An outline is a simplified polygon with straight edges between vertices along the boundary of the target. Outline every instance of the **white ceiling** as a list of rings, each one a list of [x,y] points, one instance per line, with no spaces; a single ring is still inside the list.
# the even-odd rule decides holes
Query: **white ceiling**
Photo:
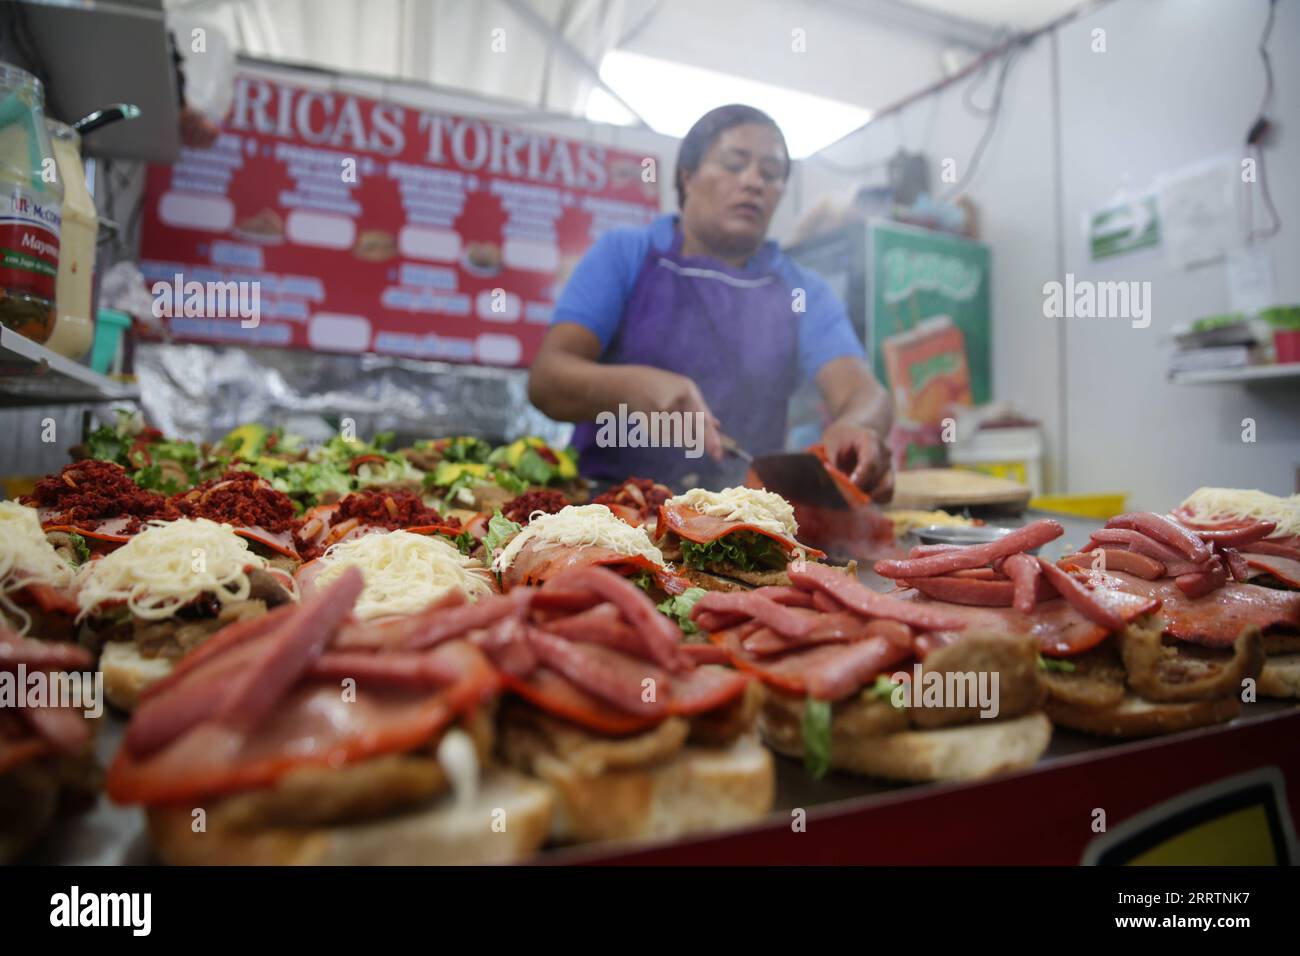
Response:
[[[764,82],[876,111],[930,85],[990,47],[1007,32],[1036,28],[1081,4],[1081,0],[565,0],[165,0],[167,8],[206,18],[225,29],[238,51],[264,57],[308,63],[336,70],[410,80],[583,116],[604,53],[617,49]],[[509,55],[497,56],[488,51],[488,35],[497,27],[507,31]],[[793,36],[802,31],[804,50],[795,52]]]
[[[1038,28],[1056,19],[1081,5],[1081,0],[907,0],[907,5],[929,9],[936,12],[993,26],[1007,26],[1017,31],[1025,31]]]

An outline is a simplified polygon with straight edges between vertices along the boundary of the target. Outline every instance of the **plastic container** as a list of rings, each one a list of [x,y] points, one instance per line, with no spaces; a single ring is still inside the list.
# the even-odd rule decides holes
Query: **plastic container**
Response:
[[[1108,519],[1125,512],[1128,493],[1104,493],[1097,494],[1053,495],[1039,496],[1030,500],[1029,507],[1034,509],[1081,517]]]
[[[1043,491],[1042,472],[1042,439],[1038,426],[985,427],[978,430],[972,440],[950,444],[948,456],[950,464],[956,468],[983,473],[995,477],[1012,480],[1029,487],[1035,495]]]
[[[117,310],[104,308],[99,310],[95,326],[93,346],[90,365],[94,371],[101,374],[120,373],[122,349],[124,335],[131,325],[131,318],[127,313]]]
[[[1274,331],[1274,342],[1276,354],[1276,360],[1278,364],[1287,364],[1300,362],[1300,330],[1287,330],[1279,329]]]
[[[1292,364],[1300,361],[1300,305],[1273,305],[1260,311],[1259,315],[1273,331],[1274,346],[1277,364]]]
[[[49,338],[56,321],[55,295],[60,249],[61,204],[64,190],[45,125],[43,85],[28,72],[0,62],[0,324],[41,344]]]

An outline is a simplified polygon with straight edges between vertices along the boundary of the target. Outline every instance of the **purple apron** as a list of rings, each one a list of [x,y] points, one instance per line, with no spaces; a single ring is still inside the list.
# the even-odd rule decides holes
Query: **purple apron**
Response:
[[[798,316],[792,309],[791,291],[772,266],[774,246],[769,243],[740,271],[710,258],[681,255],[681,231],[676,228],[670,250],[650,249],[627,304],[619,331],[601,358],[603,363],[650,365],[683,374],[696,383],[723,431],[754,455],[783,449],[785,439],[788,401],[797,383]],[[733,456],[716,463],[706,455],[689,459],[682,448],[599,447],[597,423],[579,423],[573,436],[582,475],[596,481],[619,482],[631,476],[657,479],[679,491],[695,485],[717,489],[742,482],[746,466]]]

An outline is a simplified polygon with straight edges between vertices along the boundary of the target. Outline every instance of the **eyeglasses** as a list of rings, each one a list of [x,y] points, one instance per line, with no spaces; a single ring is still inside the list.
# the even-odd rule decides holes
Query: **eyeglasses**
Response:
[[[751,163],[757,163],[758,172],[765,185],[783,185],[786,177],[787,162],[779,157],[769,155],[755,158],[750,152],[740,149],[727,149],[710,158],[712,161],[734,175],[742,175]]]

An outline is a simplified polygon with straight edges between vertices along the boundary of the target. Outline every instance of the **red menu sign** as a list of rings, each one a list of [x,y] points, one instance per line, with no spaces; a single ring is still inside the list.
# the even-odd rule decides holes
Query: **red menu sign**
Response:
[[[180,340],[362,352],[506,365],[529,365],[550,318],[557,291],[594,238],[611,226],[647,224],[660,210],[652,158],[469,117],[451,116],[241,73],[220,138],[209,150],[185,150],[177,165],[149,167],[144,197],[141,266],[154,296],[154,310]]]

